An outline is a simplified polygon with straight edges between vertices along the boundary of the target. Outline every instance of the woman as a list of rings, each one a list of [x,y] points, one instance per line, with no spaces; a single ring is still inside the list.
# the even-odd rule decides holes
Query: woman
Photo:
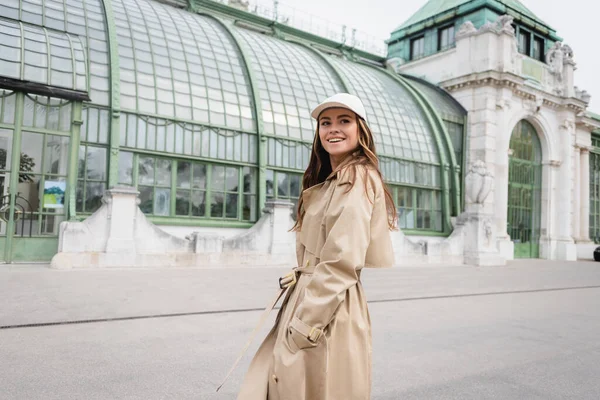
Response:
[[[310,115],[319,122],[310,161],[303,179],[303,190],[298,207],[297,221],[295,226],[298,267],[289,275],[280,279],[280,285],[289,288],[273,328],[254,357],[239,394],[238,400],[365,400],[370,398],[371,382],[371,326],[366,300],[360,280],[362,267],[389,267],[394,262],[389,230],[394,228],[396,213],[393,201],[381,178],[372,134],[367,126],[365,109],[359,98],[348,94],[337,94],[316,107]]]

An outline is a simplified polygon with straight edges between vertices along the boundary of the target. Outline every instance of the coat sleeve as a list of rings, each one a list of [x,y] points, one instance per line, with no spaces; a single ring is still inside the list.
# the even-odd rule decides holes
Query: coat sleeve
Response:
[[[357,268],[364,266],[366,254],[370,241],[370,223],[374,205],[378,200],[375,196],[381,196],[381,191],[375,190],[366,168],[362,167],[356,169],[355,183],[350,190],[349,180],[341,179],[336,183],[330,204],[325,212],[324,222],[326,234],[326,238],[319,256],[320,260],[305,290],[305,294],[287,330],[298,349],[316,346],[323,329],[331,322],[338,307],[345,297],[347,290],[358,282]],[[368,184],[365,192],[365,178]]]

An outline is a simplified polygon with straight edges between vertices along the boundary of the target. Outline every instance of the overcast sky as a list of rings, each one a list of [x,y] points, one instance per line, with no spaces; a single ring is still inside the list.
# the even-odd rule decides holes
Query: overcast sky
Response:
[[[597,17],[600,13],[600,5],[594,1],[586,0],[521,0],[522,3],[541,19],[551,26],[563,40],[573,48],[577,65],[575,76],[575,84],[591,93],[592,99],[589,110],[600,114],[600,80],[594,73],[600,73],[600,37]],[[366,1],[348,0],[304,0],[300,1],[282,0],[281,3],[309,13],[340,25],[344,24],[379,38],[387,39],[392,31],[425,4],[427,0],[370,0]]]

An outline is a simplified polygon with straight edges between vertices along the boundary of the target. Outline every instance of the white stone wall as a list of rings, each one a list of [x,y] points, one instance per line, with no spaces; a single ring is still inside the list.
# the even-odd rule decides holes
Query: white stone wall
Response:
[[[589,251],[583,246],[589,246],[584,222],[589,212],[589,193],[584,189],[590,185],[585,171],[589,164],[585,164],[585,148],[589,146],[592,123],[581,116],[589,101],[589,95],[575,87],[573,83],[575,66],[569,46],[558,45],[549,52],[546,64],[518,53],[516,39],[511,26],[512,18],[504,16],[495,23],[489,23],[477,30],[468,22],[458,31],[455,50],[399,66],[400,71],[424,77],[445,87],[468,111],[468,127],[467,166],[478,160],[485,162],[494,177],[494,188],[484,203],[481,213],[494,215],[494,227],[500,253],[506,259],[513,259],[514,247],[507,232],[508,183],[510,142],[513,129],[522,119],[529,122],[537,129],[542,149],[542,172],[540,257],[550,259],[575,260],[580,246],[580,253]]]

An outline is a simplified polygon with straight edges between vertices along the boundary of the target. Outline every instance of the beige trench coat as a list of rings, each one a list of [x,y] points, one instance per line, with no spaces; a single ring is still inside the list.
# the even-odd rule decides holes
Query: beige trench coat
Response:
[[[305,215],[302,228],[297,234],[298,282],[288,290],[275,324],[253,358],[237,400],[370,400],[371,382],[371,324],[366,300],[360,280],[360,272],[363,267],[390,267],[394,261],[382,183],[376,172],[368,167],[358,166],[355,183],[350,191],[351,168],[343,168],[322,183],[303,191]],[[365,192],[365,179],[369,187]]]

